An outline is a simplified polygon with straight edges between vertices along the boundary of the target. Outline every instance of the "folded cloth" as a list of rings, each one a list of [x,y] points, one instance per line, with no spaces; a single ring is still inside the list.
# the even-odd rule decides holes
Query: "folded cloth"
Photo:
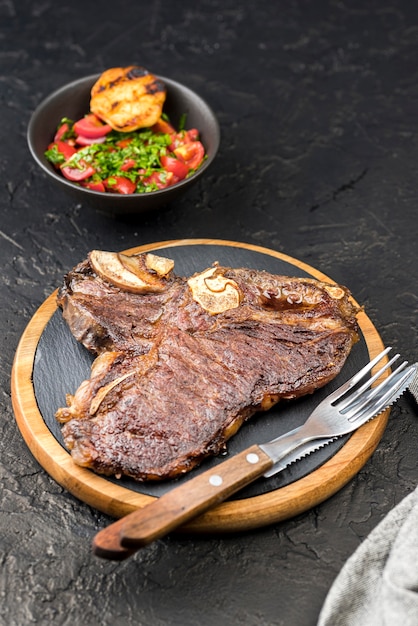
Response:
[[[409,386],[409,390],[412,395],[417,403],[418,403],[418,372],[417,372],[413,380],[410,384]],[[417,365],[417,363],[414,364]]]
[[[348,560],[334,582],[328,594],[319,617],[318,626],[393,626],[399,624],[403,626],[418,626],[418,487],[394,508],[367,537]]]

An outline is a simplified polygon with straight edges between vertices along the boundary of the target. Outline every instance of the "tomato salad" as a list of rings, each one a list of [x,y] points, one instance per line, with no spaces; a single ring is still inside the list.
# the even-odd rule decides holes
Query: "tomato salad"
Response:
[[[193,174],[206,158],[204,147],[199,140],[199,134],[197,129],[184,130],[184,119],[177,131],[166,118],[162,118],[152,127],[130,132],[121,132],[115,131],[93,114],[89,114],[75,122],[67,118],[61,120],[52,143],[48,147],[45,156],[62,174],[68,180],[95,191],[131,194],[155,191],[175,184]]]

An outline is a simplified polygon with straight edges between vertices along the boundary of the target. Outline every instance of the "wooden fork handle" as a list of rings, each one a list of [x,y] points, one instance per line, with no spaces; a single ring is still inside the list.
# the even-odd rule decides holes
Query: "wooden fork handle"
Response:
[[[237,491],[263,475],[274,464],[269,456],[256,444],[230,459],[184,483],[179,487],[173,489],[144,507],[126,516],[99,532],[93,540],[93,552],[99,557],[122,561],[140,548],[163,536],[209,508],[221,502]]]

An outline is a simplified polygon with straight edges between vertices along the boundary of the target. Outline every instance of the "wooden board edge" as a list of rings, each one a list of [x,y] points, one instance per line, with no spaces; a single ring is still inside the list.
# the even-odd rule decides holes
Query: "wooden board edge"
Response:
[[[88,470],[75,465],[70,455],[56,440],[46,425],[37,405],[32,382],[33,365],[38,342],[46,325],[56,309],[56,290],[39,308],[27,326],[18,345],[13,364],[11,380],[13,409],[18,426],[25,441],[37,461],[56,481],[73,495],[87,504],[113,517],[121,517],[147,504],[155,498],[112,483]],[[335,494],[363,467],[377,446],[384,431],[390,413],[389,409],[354,433],[346,445],[328,461],[309,475],[285,487],[261,496],[225,502],[215,507],[186,525],[179,532],[205,533],[242,531],[253,529],[292,517],[309,509]],[[146,244],[125,250],[129,254],[186,245],[216,245],[236,247],[252,250],[275,257],[300,268],[316,278],[334,283],[328,276],[304,263],[285,254],[256,245],[216,239],[186,239]],[[360,312],[359,322],[371,359],[383,349],[383,345],[375,327],[365,313]]]

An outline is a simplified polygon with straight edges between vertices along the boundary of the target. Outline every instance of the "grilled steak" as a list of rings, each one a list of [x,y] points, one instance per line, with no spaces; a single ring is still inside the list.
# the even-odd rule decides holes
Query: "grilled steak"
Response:
[[[133,257],[93,251],[86,260],[68,274],[58,296],[58,303],[74,336],[98,356],[93,364],[90,379],[83,382],[73,396],[67,396],[67,406],[57,410],[57,419],[63,423],[63,438],[75,462],[106,475],[127,475],[139,481],[174,477],[193,468],[206,456],[219,453],[245,420],[258,411],[267,410],[280,399],[294,398],[313,392],[338,374],[357,338],[356,307],[352,304],[347,288],[310,279],[278,276],[262,271],[215,266],[188,279],[176,276],[159,257],[144,254]]]

